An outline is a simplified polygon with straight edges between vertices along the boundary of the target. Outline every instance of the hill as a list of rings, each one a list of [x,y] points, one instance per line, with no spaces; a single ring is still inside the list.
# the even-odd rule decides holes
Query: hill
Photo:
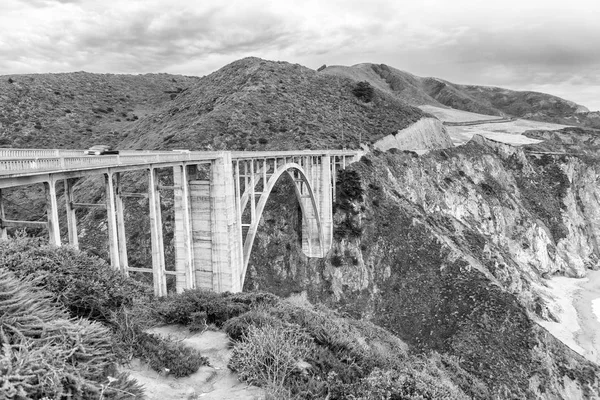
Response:
[[[346,147],[359,148],[359,140],[365,143],[373,142],[384,136],[395,133],[420,119],[424,114],[420,110],[385,92],[375,90],[372,100],[364,101],[352,93],[357,84],[349,79],[335,78],[296,64],[268,61],[256,58],[246,58],[234,62],[203,78],[158,112],[143,118],[131,129],[126,143],[128,147],[151,148],[228,149],[232,150],[336,148]],[[151,129],[155,134],[147,134]]]
[[[422,111],[387,93],[376,90],[371,99],[365,102],[352,93],[356,86],[355,81],[320,74],[308,68],[288,63],[247,58],[232,63],[209,75],[201,78],[163,74],[131,75],[93,74],[82,72],[62,74],[18,75],[0,76],[0,146],[39,148],[86,148],[92,144],[105,143],[123,148],[156,149],[188,148],[196,150],[209,149],[227,149],[234,150],[359,147],[359,140],[368,143],[407,127],[425,116]]]
[[[379,89],[404,100],[411,104],[420,106],[425,105],[451,108],[488,115],[516,117],[565,124],[576,124],[589,127],[600,127],[600,122],[596,113],[590,113],[588,109],[571,101],[547,94],[529,91],[516,91],[495,87],[457,84],[433,77],[419,77],[383,64],[372,64],[366,63],[349,67],[341,66],[333,66],[325,68],[322,73],[335,76],[341,76],[360,81],[367,81]]]
[[[129,75],[95,74],[81,72],[73,73],[0,76],[0,146],[31,148],[86,148],[93,144],[102,143],[113,145],[119,144],[127,134],[127,130],[140,118],[152,113],[195,82],[199,78],[164,74]]]

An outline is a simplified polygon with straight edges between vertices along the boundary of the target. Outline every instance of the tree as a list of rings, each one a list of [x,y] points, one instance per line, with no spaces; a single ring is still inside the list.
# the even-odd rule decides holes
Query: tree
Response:
[[[371,102],[374,96],[374,88],[366,81],[362,81],[357,83],[352,92],[355,96],[361,100],[366,103]]]

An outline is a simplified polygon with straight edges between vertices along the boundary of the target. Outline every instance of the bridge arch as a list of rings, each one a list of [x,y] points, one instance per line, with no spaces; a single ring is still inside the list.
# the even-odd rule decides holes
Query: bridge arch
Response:
[[[263,190],[259,200],[256,206],[256,217],[251,223],[243,243],[243,264],[241,276],[241,287],[243,287],[250,256],[259,224],[267,202],[273,189],[282,175],[288,174],[293,181],[294,185],[294,191],[301,208],[303,224],[309,229],[305,229],[309,235],[308,242],[318,241],[322,253],[324,246],[324,241],[323,228],[316,194],[311,181],[312,176],[308,175],[304,168],[299,164],[295,162],[288,162],[276,168],[274,172],[263,185]],[[311,222],[309,219],[310,212],[314,217],[316,229],[311,229]]]

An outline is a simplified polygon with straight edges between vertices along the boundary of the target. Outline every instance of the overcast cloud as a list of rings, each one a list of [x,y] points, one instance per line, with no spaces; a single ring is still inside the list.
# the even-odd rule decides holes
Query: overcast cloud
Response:
[[[422,76],[433,76],[459,83],[480,84],[546,92],[567,98],[595,110],[600,108],[600,2],[579,0],[564,1],[510,0],[491,2],[480,0],[310,0],[306,1],[264,0],[226,1],[156,0],[2,0],[0,19],[0,74],[84,71],[122,73],[166,72],[202,76],[238,59],[250,55],[273,60],[283,60],[317,69],[322,64],[352,65],[365,62],[382,63]]]

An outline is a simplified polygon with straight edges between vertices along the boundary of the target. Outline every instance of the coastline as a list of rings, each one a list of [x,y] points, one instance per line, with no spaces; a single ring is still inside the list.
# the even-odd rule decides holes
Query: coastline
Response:
[[[577,318],[579,322],[581,329],[575,333],[575,339],[577,343],[584,351],[582,355],[591,361],[600,364],[600,322],[599,318],[600,308],[600,271],[590,271],[587,276],[587,280],[578,284],[578,289],[573,298],[572,303],[577,313]]]

